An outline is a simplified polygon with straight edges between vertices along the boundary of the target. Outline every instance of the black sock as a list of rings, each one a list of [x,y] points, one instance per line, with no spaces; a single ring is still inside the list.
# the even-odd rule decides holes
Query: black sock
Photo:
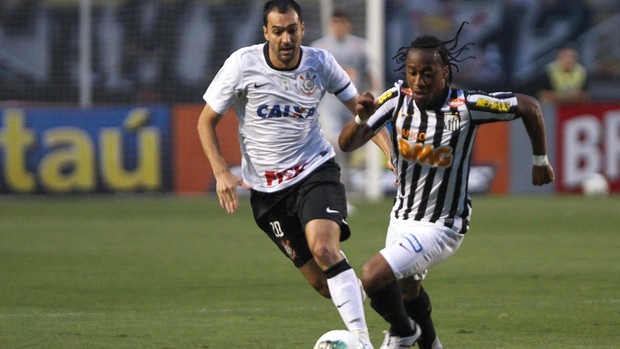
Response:
[[[346,259],[344,259],[339,262],[328,268],[324,273],[325,273],[327,278],[332,278],[341,273],[352,268]]]
[[[409,317],[404,309],[401,291],[399,284],[394,282],[367,296],[371,299],[371,307],[390,324],[390,333],[397,336],[410,336],[414,334],[414,330]]]
[[[420,327],[422,331],[422,336],[418,341],[420,348],[430,348],[436,337],[436,333],[431,315],[432,307],[429,297],[423,287],[420,287],[420,293],[415,299],[405,302],[405,308],[408,314]]]

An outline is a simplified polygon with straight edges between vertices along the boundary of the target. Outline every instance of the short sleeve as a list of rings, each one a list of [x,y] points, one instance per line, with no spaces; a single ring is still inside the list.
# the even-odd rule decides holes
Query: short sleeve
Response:
[[[203,97],[205,101],[213,110],[219,114],[224,114],[228,109],[242,93],[243,89],[242,88],[240,61],[240,57],[239,52],[235,52],[227,59],[212,81]]]

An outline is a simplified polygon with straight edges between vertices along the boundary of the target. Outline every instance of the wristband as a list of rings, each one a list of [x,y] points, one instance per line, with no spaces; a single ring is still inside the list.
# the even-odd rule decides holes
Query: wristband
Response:
[[[355,118],[355,122],[356,124],[362,126],[360,125],[364,125],[367,124],[367,120],[364,120],[359,117],[359,115],[356,115]]]
[[[549,165],[549,161],[547,155],[533,155],[533,165],[536,166],[545,166]]]

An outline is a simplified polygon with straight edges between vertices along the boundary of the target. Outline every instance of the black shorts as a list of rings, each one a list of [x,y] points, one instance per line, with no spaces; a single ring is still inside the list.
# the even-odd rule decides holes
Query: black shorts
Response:
[[[255,220],[259,227],[266,233],[285,255],[291,259],[297,268],[304,265],[313,258],[309,249],[305,233],[305,225],[310,221],[316,219],[331,219],[340,225],[340,242],[348,239],[350,235],[350,230],[345,220],[347,216],[347,203],[344,185],[340,181],[340,167],[332,158],[317,169],[301,182],[289,188],[273,193],[266,193],[252,190],[250,200]]]

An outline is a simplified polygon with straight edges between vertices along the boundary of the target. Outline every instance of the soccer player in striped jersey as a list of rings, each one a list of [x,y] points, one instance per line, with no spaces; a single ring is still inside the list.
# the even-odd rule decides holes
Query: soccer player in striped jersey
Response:
[[[300,45],[305,31],[301,10],[294,0],[273,0],[264,5],[264,36],[267,42],[239,49],[228,58],[204,94],[206,103],[198,122],[198,131],[204,151],[212,167],[216,180],[216,190],[221,206],[230,214],[238,208],[237,185],[251,187],[251,204],[255,220],[259,226],[294,264],[311,285],[323,296],[331,297],[348,329],[358,335],[367,349],[371,349],[363,306],[362,293],[356,274],[340,249],[340,243],[349,237],[350,231],[345,219],[347,215],[345,189],[340,180],[340,168],[334,160],[335,151],[321,131],[317,109],[319,102],[325,93],[335,94],[349,109],[353,119],[358,91],[345,71],[328,51]],[[232,174],[219,148],[215,127],[229,107],[234,107],[239,121],[238,133],[242,155],[242,179]],[[388,131],[373,139],[389,157],[391,147]]]
[[[540,105],[533,97],[514,93],[487,93],[460,89],[450,86],[452,67],[458,68],[459,56],[468,45],[457,47],[461,27],[453,40],[443,41],[433,36],[422,36],[415,39],[410,46],[402,48],[394,58],[404,63],[406,81],[400,81],[375,100],[372,95],[365,93],[358,99],[357,117],[345,125],[339,139],[339,146],[345,151],[355,150],[387,125],[391,125],[394,164],[397,170],[397,190],[386,238],[386,247],[368,260],[362,270],[362,282],[374,308],[390,325],[381,348],[409,348],[417,341],[421,349],[442,349],[432,322],[430,298],[421,285],[427,269],[451,256],[459,247],[468,229],[471,212],[471,202],[467,192],[467,183],[474,140],[478,127],[486,123],[521,119],[529,136],[533,152],[533,185],[542,185],[554,181],[554,172],[547,159],[545,130]]]

